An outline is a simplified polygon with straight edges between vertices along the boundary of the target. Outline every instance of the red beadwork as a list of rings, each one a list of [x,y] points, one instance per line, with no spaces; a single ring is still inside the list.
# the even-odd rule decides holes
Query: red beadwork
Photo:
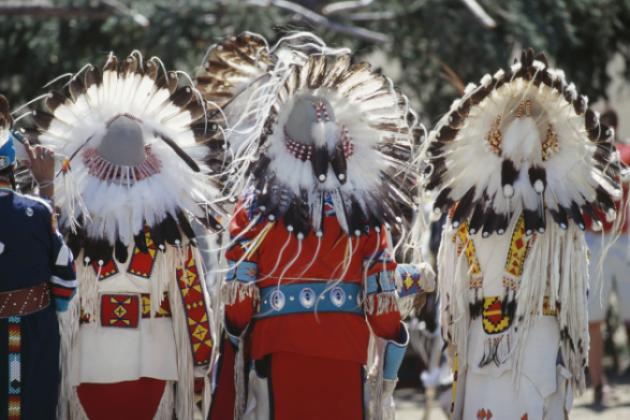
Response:
[[[345,158],[347,158],[353,154],[354,152],[354,143],[353,143],[348,131],[347,127],[343,126],[342,128],[341,141]]]
[[[313,150],[313,146],[304,144],[296,141],[291,138],[288,134],[285,127],[284,133],[285,135],[285,146],[288,151],[296,158],[302,161],[306,161],[311,159]]]
[[[320,102],[314,102],[313,105],[316,115],[316,119],[318,122],[325,121],[330,121],[330,117],[327,111],[326,105],[325,104],[323,100],[318,101]]]
[[[294,140],[290,137],[285,128],[284,132],[285,136],[285,148],[296,158],[303,161],[311,160],[313,153],[313,146],[304,144]],[[341,133],[341,140],[344,156],[346,158],[354,154],[354,144],[349,134],[348,129],[344,126]]]
[[[146,145],[145,150],[146,157],[144,161],[140,164],[134,167],[130,167],[112,164],[99,155],[97,150],[94,148],[87,149],[83,154],[83,161],[88,170],[89,174],[106,181],[113,180],[122,180],[126,179],[128,174],[131,179],[135,181],[139,181],[150,177],[160,172],[162,165],[159,159],[153,154],[149,145]]]

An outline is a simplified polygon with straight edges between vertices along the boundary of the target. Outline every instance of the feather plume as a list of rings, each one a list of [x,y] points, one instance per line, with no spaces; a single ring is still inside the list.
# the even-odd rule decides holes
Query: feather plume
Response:
[[[426,150],[429,168],[424,176],[424,187],[437,192],[436,209],[446,212],[454,205],[460,206],[451,221],[458,223],[470,215],[472,228],[479,229],[482,225],[485,236],[505,230],[504,222],[516,213],[523,212],[528,230],[543,232],[548,218],[566,230],[569,218],[581,228],[584,223],[583,216],[594,208],[612,209],[613,198],[620,195],[620,163],[613,144],[609,142],[610,131],[600,125],[598,115],[589,109],[587,98],[578,94],[574,85],[567,82],[561,70],[550,68],[544,56],[527,49],[511,68],[483,77],[480,86],[469,85],[463,97],[453,102],[449,113],[444,116],[430,134]],[[468,194],[472,190],[477,191],[472,200]],[[546,217],[547,210],[552,217]]]
[[[215,214],[221,211],[211,204],[218,194],[207,174],[208,169],[203,163],[210,148],[200,144],[193,128],[207,113],[207,103],[199,101],[200,95],[190,84],[182,84],[189,79],[180,72],[168,72],[157,57],[146,60],[135,50],[123,62],[110,53],[101,71],[91,64],[72,77],[65,91],[52,91],[41,100],[46,110],[36,109],[31,113],[38,128],[36,141],[53,148],[58,155],[67,159],[55,181],[57,203],[62,209],[61,226],[67,230],[74,227],[76,231],[72,235],[76,254],[83,248],[91,260],[106,260],[114,255],[120,261],[127,259],[126,247],[132,243],[146,250],[145,229],[150,229],[155,243],[163,249],[165,243],[175,244],[181,241],[181,235],[193,236],[189,221],[192,216],[206,221],[209,209]],[[99,151],[112,125],[122,118],[138,126],[144,151],[144,162],[119,164],[111,161]]]
[[[223,188],[229,196],[236,197],[249,190],[250,176],[265,180],[266,188],[259,189],[257,203],[266,208],[263,213],[283,217],[290,210],[289,218],[308,222],[309,228],[317,232],[320,228],[323,197],[330,194],[340,225],[349,235],[379,222],[390,223],[396,235],[408,236],[412,222],[417,214],[416,188],[418,184],[419,145],[415,136],[418,131],[417,119],[406,98],[395,89],[391,80],[371,69],[368,63],[353,63],[348,50],[332,50],[311,34],[295,34],[282,39],[272,48],[260,35],[246,32],[237,36],[229,37],[209,49],[196,82],[205,99],[220,104],[230,130],[224,133],[228,153],[220,155],[226,164],[222,170]],[[297,157],[287,148],[285,126],[298,99],[307,95],[325,99],[334,113],[334,121],[314,125],[311,134],[315,141],[311,161]],[[306,206],[304,211],[284,204],[284,197],[303,197]],[[259,157],[264,152],[265,164],[261,166]],[[334,143],[345,135],[346,143]]]

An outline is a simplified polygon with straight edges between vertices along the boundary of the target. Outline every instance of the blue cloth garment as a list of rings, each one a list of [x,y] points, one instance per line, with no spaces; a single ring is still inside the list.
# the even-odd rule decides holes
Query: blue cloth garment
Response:
[[[31,314],[0,319],[0,418],[7,418],[10,397],[15,408],[15,400],[22,419],[55,420],[60,375],[59,368],[59,350],[60,338],[56,312],[65,310],[74,293],[76,282],[72,257],[56,228],[56,224],[51,209],[44,201],[19,194],[7,189],[0,188],[0,293],[29,288],[48,283],[55,303]]]

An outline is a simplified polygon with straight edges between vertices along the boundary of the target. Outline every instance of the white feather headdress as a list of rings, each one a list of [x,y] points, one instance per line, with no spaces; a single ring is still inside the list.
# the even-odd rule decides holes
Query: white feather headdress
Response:
[[[228,38],[210,49],[204,61],[204,70],[197,76],[197,86],[207,99],[221,105],[230,129],[225,135],[223,169],[226,194],[235,200],[248,186],[252,189],[260,210],[270,218],[282,218],[295,234],[320,230],[324,196],[331,196],[340,225],[348,233],[364,232],[366,226],[379,226],[384,223],[401,232],[408,232],[417,207],[414,199],[418,182],[417,171],[420,127],[406,97],[395,90],[391,80],[371,69],[367,63],[352,64],[350,52],[345,49],[334,50],[326,47],[321,40],[309,33],[298,33],[285,37],[272,47],[258,34],[245,33]],[[328,140],[328,154],[317,162],[317,144],[309,144],[291,139],[287,132],[288,121],[297,104],[310,100],[321,124],[304,127],[305,136]]]
[[[504,233],[513,214],[523,213],[527,233],[544,232],[548,214],[561,228],[566,229],[571,219],[583,230],[585,213],[597,221],[602,217],[615,219],[614,200],[620,197],[619,175],[620,171],[619,160],[613,142],[613,130],[600,124],[596,113],[587,108],[587,97],[578,95],[574,85],[567,83],[561,70],[550,68],[544,55],[535,56],[532,50],[523,51],[521,59],[509,68],[483,77],[479,86],[469,85],[464,96],[453,103],[449,113],[444,116],[430,135],[427,150],[429,164],[425,172],[425,188],[438,192],[434,208],[443,212],[452,211],[452,221],[455,226],[468,219],[471,233],[481,230],[484,236]]]
[[[9,141],[11,133],[10,132],[13,122],[10,111],[8,100],[2,95],[0,95],[0,149]],[[3,156],[0,155],[0,169],[4,169],[9,166],[9,162],[8,158],[4,157],[7,161],[3,160]]]
[[[38,129],[37,138],[41,143],[52,147],[58,155],[66,157],[61,172],[55,181],[57,203],[62,209],[62,225],[71,231],[69,243],[76,253],[83,248],[87,257],[93,260],[106,260],[111,257],[113,249],[122,254],[129,244],[134,243],[144,249],[145,228],[150,228],[152,238],[162,250],[165,243],[178,244],[182,233],[194,238],[188,217],[194,216],[211,225],[219,224],[208,213],[208,204],[215,194],[201,163],[209,150],[201,144],[207,135],[205,103],[190,84],[180,83],[180,79],[190,80],[189,76],[179,77],[181,72],[167,72],[157,57],[144,61],[140,53],[133,51],[122,63],[111,53],[101,71],[89,63],[67,83],[67,93],[50,92],[43,100],[46,110],[33,110],[32,115]],[[123,120],[140,134],[140,162],[121,165],[104,155],[100,149],[113,127]],[[124,162],[125,141],[108,146]]]

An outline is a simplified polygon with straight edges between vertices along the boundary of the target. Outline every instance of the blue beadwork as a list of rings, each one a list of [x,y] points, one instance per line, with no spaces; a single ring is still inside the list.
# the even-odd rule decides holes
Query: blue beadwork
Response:
[[[283,285],[264,288],[260,291],[261,296],[260,311],[254,316],[259,319],[269,317],[305,313],[328,313],[332,312],[364,315],[360,285],[352,283],[342,283],[333,286],[331,282],[322,281]]]

